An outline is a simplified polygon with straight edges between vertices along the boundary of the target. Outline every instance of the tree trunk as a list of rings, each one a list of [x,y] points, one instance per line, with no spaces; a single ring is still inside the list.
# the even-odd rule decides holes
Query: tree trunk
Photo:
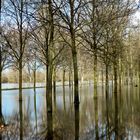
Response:
[[[102,90],[104,87],[104,75],[103,66],[102,69]]]
[[[54,67],[53,70],[53,92],[54,102],[55,107],[56,105],[56,71]]]
[[[3,70],[2,65],[2,44],[0,44],[0,125],[4,125],[5,123],[2,112],[2,68]],[[0,2],[0,28],[1,26],[1,0]],[[0,139],[2,139],[2,134],[0,134]],[[0,32],[0,38],[1,36],[1,30]]]
[[[47,65],[47,83],[46,90],[47,94],[46,92],[47,106],[47,110],[48,112],[52,112],[52,68],[51,67],[53,66]]]
[[[75,104],[79,104],[79,90],[78,87],[79,89],[78,78],[78,72],[77,59],[77,54],[76,49],[77,48],[73,47],[72,54],[73,58],[73,62],[74,74],[74,102]]]
[[[53,14],[52,4],[52,0],[48,0],[48,5],[49,17],[48,15],[49,19],[49,26],[50,28],[48,42],[49,44],[47,46],[47,89],[46,87],[47,91],[46,95],[47,101],[47,123],[48,129],[47,136],[47,140],[53,140],[53,125],[52,110],[52,83],[53,67],[52,56],[53,40],[54,29]]]
[[[106,88],[106,97],[108,100],[107,96],[108,97],[109,90],[109,86],[108,73],[108,65],[106,65],[106,84],[105,82]]]
[[[95,53],[94,60],[94,98],[97,98],[97,55]]]
[[[0,45],[0,116],[2,116],[2,64],[1,66],[2,60],[2,53],[1,50],[2,52],[1,48],[2,49]]]
[[[94,105],[95,109],[94,107],[95,113],[95,117],[94,115],[95,119],[95,130],[96,140],[99,140],[99,136],[98,125],[98,99],[94,101]]]
[[[114,93],[116,97],[118,84],[117,81],[118,76],[117,71],[117,63],[115,61],[114,66]]]
[[[19,101],[22,101],[22,58],[19,62]]]
[[[115,105],[115,140],[118,140],[118,104],[117,91],[117,84],[118,86],[117,81],[117,75],[118,77],[117,72],[117,62],[115,59],[114,66],[114,97],[115,103],[114,101]]]
[[[63,79],[62,77],[63,81],[62,79],[63,91],[63,99],[64,109],[64,113],[66,111],[65,100],[65,70],[63,70]]]
[[[119,90],[121,94],[121,92],[122,80],[122,73],[121,60],[119,63]]]
[[[70,0],[70,7],[71,11],[70,9],[71,19],[70,29],[71,39],[71,46],[73,63],[74,75],[74,102],[75,104],[79,104],[79,91],[78,76],[78,72],[77,57],[77,52],[75,42],[75,38],[74,23],[74,15],[75,17],[74,12],[74,1],[72,0]]]
[[[93,47],[92,45],[94,52],[94,98],[97,98],[97,46],[96,39],[97,41],[96,36],[96,32],[95,23],[95,19],[96,5],[96,0],[92,0],[92,31],[93,29],[92,33],[93,43]]]
[[[139,62],[139,89],[140,87],[140,60]]]
[[[36,69],[34,70],[33,71],[34,83],[34,92],[36,88]]]
[[[71,73],[69,69],[69,88],[71,88]]]

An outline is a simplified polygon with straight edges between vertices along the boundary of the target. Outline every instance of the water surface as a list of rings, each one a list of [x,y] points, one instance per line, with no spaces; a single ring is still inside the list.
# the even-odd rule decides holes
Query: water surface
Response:
[[[53,102],[53,138],[57,140],[71,140],[75,139],[86,140],[97,140],[101,139],[105,140],[124,139],[136,140],[140,139],[140,96],[139,87],[131,87],[123,86],[122,90],[118,92],[117,101],[114,97],[111,86],[110,87],[108,95],[108,98],[106,98],[103,87],[101,86],[98,87],[98,98],[96,99],[93,98],[94,91],[93,90],[93,86],[88,84],[80,87],[80,102],[79,111],[75,110],[73,100],[73,94],[71,89],[67,85],[65,88],[65,94],[62,87],[57,87],[56,96],[56,102],[57,103]],[[40,139],[44,139],[47,132],[47,119],[46,102],[45,89],[36,89],[36,92],[32,89],[23,90],[23,99],[22,106],[18,99],[18,90],[13,90],[3,91],[3,103],[2,101],[3,109],[3,116],[5,121],[7,125],[1,132],[2,139],[8,139],[15,140],[22,139],[29,140]]]

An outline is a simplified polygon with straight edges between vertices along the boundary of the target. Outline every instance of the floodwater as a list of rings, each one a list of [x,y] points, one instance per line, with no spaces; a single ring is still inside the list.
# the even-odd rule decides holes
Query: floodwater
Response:
[[[79,110],[75,109],[73,101],[73,94],[71,89],[67,85],[65,88],[65,92],[63,92],[63,88],[61,86],[56,88],[56,104],[53,100],[53,139],[56,140],[101,140],[116,140],[114,139],[123,140],[140,140],[140,94],[139,87],[135,87],[131,86],[130,87],[124,86],[122,90],[118,92],[117,99],[114,99],[114,95],[111,86],[110,87],[108,95],[106,99],[104,87],[100,86],[98,88],[98,98],[96,99],[93,98],[93,85],[83,85],[80,89],[80,99]],[[19,103],[18,98],[18,90],[13,90],[3,91],[2,103],[3,107],[2,111],[5,122],[7,124],[4,128],[0,129],[0,136],[2,140],[17,140],[21,139],[26,140],[44,140],[46,135],[48,126],[47,123],[46,98],[45,93],[45,89],[36,89],[35,93],[33,89],[23,90],[23,99],[22,103]]]

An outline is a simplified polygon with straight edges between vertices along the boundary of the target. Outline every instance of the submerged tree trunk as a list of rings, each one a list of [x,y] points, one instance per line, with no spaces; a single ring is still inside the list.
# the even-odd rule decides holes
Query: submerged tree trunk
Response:
[[[95,132],[96,140],[99,140],[99,136],[98,123],[98,99],[96,100],[94,100],[94,105],[95,109],[94,107],[95,113]]]
[[[65,98],[65,68],[63,71],[62,83],[63,91],[63,101],[64,109],[64,113],[66,111]]]
[[[74,47],[72,53],[73,57],[73,61],[74,73],[74,102],[75,104],[79,104],[79,89],[77,88],[79,88],[78,84],[79,86],[78,81],[78,72],[77,59],[77,53]]]
[[[35,131],[36,134],[35,134],[37,137],[37,126],[38,128],[37,121],[37,111],[36,98],[36,91],[34,89],[34,107],[35,119],[35,129],[36,133]]]
[[[19,101],[19,115],[20,119],[19,117],[20,121],[20,140],[23,140],[23,118],[22,105],[22,101]],[[22,93],[21,92],[21,94],[22,94]]]
[[[114,100],[115,106],[115,140],[118,140],[118,100],[117,95],[116,93],[114,98],[116,99],[114,99],[115,101]]]
[[[75,104],[74,108],[75,106],[74,110],[75,108],[75,140],[79,140],[79,127],[80,129],[79,124],[80,119],[79,116],[80,118],[79,113],[79,104]]]
[[[115,60],[114,65],[114,98],[115,102],[114,100],[115,106],[115,140],[118,140],[118,104],[117,91],[117,87],[118,85],[117,80],[118,76],[117,71],[117,60]]]

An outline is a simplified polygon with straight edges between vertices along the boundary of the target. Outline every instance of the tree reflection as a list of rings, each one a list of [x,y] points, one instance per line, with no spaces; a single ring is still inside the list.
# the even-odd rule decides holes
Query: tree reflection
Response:
[[[20,121],[20,140],[23,140],[23,118],[22,105],[22,100],[20,100],[19,103],[19,115],[20,119],[19,117]]]
[[[110,127],[109,122],[109,104],[108,91],[106,94],[106,123],[107,121],[106,126],[106,136],[108,140],[110,140],[109,131],[109,127],[110,129],[109,125]]]
[[[75,112],[75,140],[79,140],[79,104],[75,104],[74,106]]]
[[[95,112],[94,114],[95,116],[94,115],[95,119],[95,132],[96,140],[99,140],[99,136],[98,127],[98,99],[97,97],[95,101],[94,99],[94,108]]]
[[[64,114],[66,111],[66,106],[65,101],[66,103],[65,98],[65,85],[63,81],[63,102],[64,110]]]
[[[115,88],[114,94],[115,92],[114,101],[115,111],[115,115],[114,120],[115,118],[114,122],[115,120],[115,140],[118,140],[118,99],[117,92],[117,88]]]
[[[34,90],[34,107],[35,119],[35,132],[36,134],[34,135],[37,135],[37,113],[36,100],[36,90]]]

